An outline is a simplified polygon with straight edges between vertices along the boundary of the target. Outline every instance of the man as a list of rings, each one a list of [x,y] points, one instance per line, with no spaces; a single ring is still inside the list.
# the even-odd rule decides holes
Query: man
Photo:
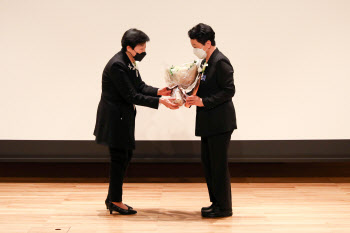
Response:
[[[233,77],[234,72],[231,64],[228,58],[216,48],[215,37],[215,33],[212,28],[208,25],[200,23],[191,29],[188,33],[192,47],[194,48],[194,53],[198,58],[203,59],[202,66],[205,69],[201,78],[197,96],[193,95],[188,97],[186,101],[190,104],[197,106],[196,117],[196,126],[195,135],[201,137],[201,160],[203,165],[210,199],[212,205],[208,207],[203,207],[201,212],[203,217],[221,217],[232,216],[232,203],[230,179],[230,175],[228,167],[228,150],[229,144],[233,130],[237,128],[235,110],[232,99],[235,93],[235,87]]]
[[[137,211],[122,202],[122,189],[124,176],[127,168],[132,157],[132,153],[135,148],[135,140],[134,133],[135,129],[136,105],[140,105],[156,109],[158,109],[160,103],[171,109],[178,109],[179,106],[160,96],[169,96],[171,91],[166,88],[159,89],[146,85],[142,79],[136,65],[136,61],[140,61],[146,56],[146,43],[150,38],[142,31],[135,29],[130,29],[124,33],[121,41],[122,49],[110,59],[104,69],[102,77],[102,90],[101,99],[98,106],[94,135],[96,136],[96,142],[108,146],[111,160],[109,188],[107,198],[105,201],[106,206],[110,211],[110,215],[114,210],[124,215],[128,215],[137,213]]]

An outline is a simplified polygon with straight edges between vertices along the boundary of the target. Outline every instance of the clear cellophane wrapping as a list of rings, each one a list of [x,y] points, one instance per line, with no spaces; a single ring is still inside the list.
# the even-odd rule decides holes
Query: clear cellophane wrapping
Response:
[[[173,97],[176,99],[172,101],[178,104],[181,106],[185,104],[187,96],[193,91],[199,82],[198,67],[201,61],[193,61],[195,62],[181,64],[183,65],[172,66],[166,69],[166,73],[165,80],[167,84],[168,88],[172,89],[171,97]]]

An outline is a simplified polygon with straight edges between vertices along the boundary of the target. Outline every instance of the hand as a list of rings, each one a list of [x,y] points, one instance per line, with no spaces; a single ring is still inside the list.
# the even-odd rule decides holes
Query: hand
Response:
[[[193,95],[189,96],[186,99],[186,103],[190,104],[191,105],[195,105],[200,107],[204,107],[204,105],[201,98],[197,96]]]
[[[174,100],[177,98],[165,98],[161,97],[159,100],[159,102],[165,106],[170,109],[178,109],[179,107],[179,105],[171,102],[170,100]]]
[[[161,89],[158,89],[157,95],[166,96],[170,96],[172,91],[172,90],[167,87],[165,87]]]

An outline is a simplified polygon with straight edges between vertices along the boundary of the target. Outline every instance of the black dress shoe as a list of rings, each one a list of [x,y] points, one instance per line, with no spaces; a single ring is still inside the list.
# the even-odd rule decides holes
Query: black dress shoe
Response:
[[[109,201],[106,199],[105,201],[106,209],[109,209]],[[123,205],[127,206],[129,209],[133,209],[134,208],[126,204]]]
[[[127,210],[120,207],[119,207],[111,202],[110,202],[108,207],[111,215],[113,211],[116,211],[123,215],[128,215],[135,214],[138,212],[135,210],[129,208],[129,206]]]
[[[202,216],[205,217],[209,218],[224,217],[232,216],[232,210],[221,210],[218,206],[214,206],[212,210],[210,210],[212,211],[202,212]]]
[[[212,205],[207,207],[202,207],[201,212],[209,212],[214,208],[215,204],[216,203],[212,203]]]

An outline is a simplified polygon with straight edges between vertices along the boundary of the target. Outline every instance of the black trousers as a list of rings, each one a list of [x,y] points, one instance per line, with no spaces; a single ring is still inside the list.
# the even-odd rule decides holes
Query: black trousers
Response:
[[[109,186],[107,198],[110,202],[122,202],[122,198],[123,190],[122,188],[125,175],[127,169],[133,154],[133,150],[122,149],[111,147],[109,147],[110,157],[110,163],[109,182]]]
[[[221,134],[205,137],[201,137],[201,159],[204,170],[206,180],[210,199],[210,201],[217,204],[221,210],[232,210],[232,199],[231,190],[230,175],[228,165],[228,150],[229,144],[231,137],[233,131],[229,131]]]

